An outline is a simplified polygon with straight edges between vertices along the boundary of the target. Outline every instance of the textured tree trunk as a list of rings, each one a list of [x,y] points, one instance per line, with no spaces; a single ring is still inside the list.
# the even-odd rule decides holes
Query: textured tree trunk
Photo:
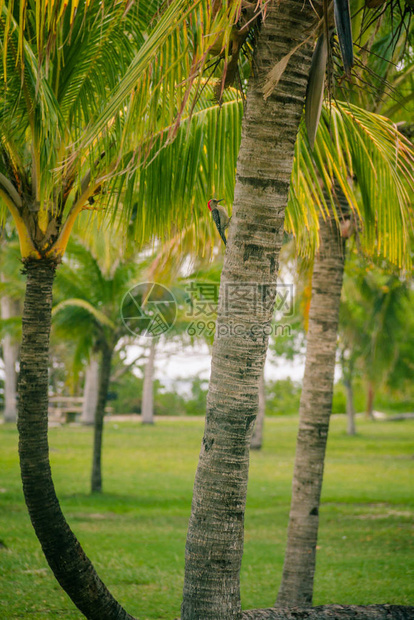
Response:
[[[262,446],[263,438],[263,430],[265,415],[266,401],[265,388],[264,373],[262,373],[259,383],[258,406],[258,411],[255,423],[251,441],[250,448],[256,450],[260,450]]]
[[[4,385],[4,399],[5,403],[4,412],[4,422],[15,423],[17,419],[17,409],[16,390],[17,380],[16,365],[18,358],[18,345],[14,342],[9,334],[6,334],[3,339],[2,347],[3,349],[3,357],[5,378]],[[1,298],[1,315],[4,320],[14,316],[13,309],[15,302],[8,297],[5,296]]]
[[[258,610],[250,610],[243,613],[243,620],[348,620],[412,620],[414,617],[414,607],[395,605],[369,605],[365,606],[351,605],[347,606],[343,605],[327,605],[304,609],[295,608],[291,609],[279,609],[273,608]]]
[[[301,606],[310,606],[312,602],[319,517],[319,509],[325,453],[332,404],[339,309],[344,267],[344,243],[334,219],[320,222],[320,251],[314,263],[305,370],[299,413],[299,424],[287,541],[282,580],[276,604],[280,607]]]
[[[84,392],[83,394],[84,398],[82,410],[81,421],[84,425],[93,425],[95,421],[95,414],[97,405],[99,388],[99,363],[97,359],[91,356],[90,360],[85,372],[85,377]]]
[[[261,89],[269,70],[289,51],[307,38],[313,18],[312,6],[299,0],[286,0],[269,6],[267,17],[258,42],[254,75],[249,86],[246,112],[243,120],[242,139],[238,162],[234,204],[221,280],[215,342],[213,348],[211,376],[207,404],[206,423],[194,488],[192,510],[187,539],[185,577],[181,620],[203,619],[224,620],[241,618],[239,575],[243,548],[244,515],[247,485],[250,441],[258,406],[258,386],[263,370],[274,305],[276,277],[296,136],[302,112],[311,53],[308,43],[294,53],[277,89],[265,103]]]
[[[366,418],[371,420],[375,420],[373,411],[374,403],[375,391],[374,386],[372,381],[369,381],[368,384],[367,395],[366,414]]]
[[[48,375],[49,341],[51,321],[52,291],[55,267],[49,260],[39,260],[26,262],[27,281],[25,301],[22,320],[22,338],[19,383],[18,418],[20,464],[25,498],[34,528],[48,562],[56,578],[78,608],[89,620],[133,620],[116,601],[99,578],[62,514],[55,492],[50,469],[47,433],[48,429]]]
[[[142,404],[141,419],[143,424],[154,424],[154,363],[156,351],[156,344],[155,339],[151,339],[150,348],[148,358],[145,366],[143,386]]]
[[[94,434],[94,440],[92,466],[91,485],[91,493],[102,493],[102,469],[101,465],[102,447],[103,430],[105,410],[110,382],[111,367],[111,363],[113,352],[113,347],[104,342],[102,345],[101,358],[101,362],[99,372],[99,389],[95,415]]]
[[[353,392],[352,381],[351,379],[346,379],[344,383],[346,394],[347,423],[347,434],[351,436],[356,435],[355,420],[355,413]]]

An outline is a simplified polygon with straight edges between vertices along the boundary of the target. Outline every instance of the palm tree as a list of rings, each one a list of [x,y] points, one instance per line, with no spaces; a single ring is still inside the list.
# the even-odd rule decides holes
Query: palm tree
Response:
[[[342,378],[346,393],[347,429],[348,435],[355,435],[356,431],[353,386],[359,360],[366,345],[367,312],[366,306],[361,303],[358,284],[359,277],[355,277],[357,270],[357,264],[355,252],[350,252],[346,265],[339,318],[338,343],[339,357],[342,374]],[[364,268],[368,268],[364,260]]]
[[[345,244],[334,218],[320,221],[320,247],[314,263],[312,282],[312,294],[309,317],[306,363],[299,410],[299,427],[292,487],[292,499],[289,519],[288,538],[281,585],[276,603],[281,607],[301,605],[311,607],[316,548],[314,539],[318,521],[322,474],[319,469],[324,460],[329,421],[332,404],[337,331],[345,252]]]
[[[175,0],[164,7],[160,1],[132,4],[117,0],[101,3],[87,1],[57,2],[23,0],[19,3],[2,4],[0,20],[2,62],[0,69],[2,85],[0,183],[1,208],[9,210],[17,229],[26,277],[26,291],[22,322],[22,337],[19,391],[19,448],[24,494],[34,528],[54,574],[77,606],[88,618],[130,618],[105,587],[64,519],[53,486],[48,456],[47,431],[48,389],[48,358],[52,303],[52,288],[57,265],[61,262],[76,218],[83,209],[122,205],[127,221],[135,214],[140,240],[150,238],[154,232],[161,234],[172,228],[171,219],[178,228],[193,211],[191,201],[181,201],[173,219],[171,215],[177,203],[170,196],[162,209],[155,209],[138,169],[145,160],[155,156],[165,143],[176,135],[180,118],[191,111],[193,103],[190,93],[202,84],[192,85],[206,59],[208,48],[216,42],[218,33],[227,41],[240,6],[218,11],[213,20],[205,4],[195,0]],[[138,209],[132,199],[138,182],[140,186]]]
[[[214,347],[206,426],[196,482],[187,546],[187,580],[184,591],[183,613],[226,617],[226,608],[235,608],[238,595],[238,566],[242,545],[242,519],[247,467],[245,448],[251,429],[247,421],[257,410],[258,386],[254,387],[263,358],[242,336],[239,340],[229,325],[241,325],[244,330],[259,317],[262,325],[266,316],[252,293],[249,306],[246,302],[246,291],[253,283],[262,282],[266,274],[271,280],[266,259],[269,255],[269,248],[262,250],[263,238],[255,231],[254,244],[249,244],[247,228],[257,231],[257,213],[254,220],[253,198],[250,198],[240,218],[244,225],[233,238],[231,227],[221,283],[221,303]],[[355,218],[367,223],[358,236],[363,247],[374,251],[373,230],[369,225],[374,220],[372,206],[377,201],[376,237],[389,257],[396,260],[405,255],[408,239],[406,220],[406,192],[395,175],[395,153],[402,147],[398,170],[400,176],[406,176],[405,168],[412,160],[412,149],[391,123],[352,105],[339,103],[324,114],[315,150],[318,174],[314,169],[305,136],[301,133],[297,141],[286,226],[295,232],[298,246],[303,253],[311,254],[319,243],[316,224],[319,212],[326,216],[333,212],[340,222],[350,202]],[[224,515],[219,505],[229,506],[223,518],[229,523],[225,542],[215,551],[224,563],[209,561],[222,524],[216,514]],[[225,303],[232,285],[237,300],[237,287],[244,287],[242,314]],[[248,160],[241,150],[238,171],[238,184],[250,173],[249,167],[254,160],[251,154]],[[361,202],[356,189],[347,178],[350,170],[358,172],[361,177],[360,187],[367,198]],[[394,243],[389,243],[386,214],[391,204],[394,210]],[[334,218],[329,226],[321,226],[323,231],[332,234],[323,243],[332,245],[338,227]],[[320,268],[321,278],[334,274],[332,267]],[[271,188],[271,181],[260,179],[257,188]],[[238,247],[236,257],[230,257],[232,239]],[[339,205],[336,195],[342,193],[346,198],[346,204]],[[335,261],[343,268],[343,255],[337,253]],[[333,175],[342,191],[334,190],[331,181]],[[253,261],[254,275],[243,271]],[[336,347],[335,316],[331,332]],[[232,592],[231,602],[223,596],[223,590]],[[263,144],[258,160],[263,167],[264,148]],[[253,117],[261,105],[255,97]],[[269,237],[269,223],[262,234],[266,241]],[[212,470],[214,474],[214,495],[210,491]],[[237,183],[233,222],[237,216]],[[242,366],[235,360],[238,354],[245,361]],[[320,185],[320,177],[325,181],[325,196]],[[383,170],[379,183],[375,170]],[[334,285],[333,291],[338,297],[341,289]],[[366,190],[376,186],[375,196]],[[232,475],[230,489],[226,487],[231,471]],[[303,205],[305,195],[308,199],[307,210]],[[206,536],[203,524],[212,533]],[[262,205],[259,214],[268,213]],[[332,308],[339,307],[337,298]],[[208,609],[202,605],[209,599]],[[335,254],[335,246],[328,253]],[[357,158],[362,151],[365,157]],[[307,226],[300,225],[301,218]]]
[[[17,419],[17,401],[16,397],[17,377],[16,365],[18,360],[18,345],[9,333],[5,333],[2,340],[2,354],[4,366],[4,421],[9,422],[16,423]],[[0,305],[2,322],[11,319],[15,316],[20,314],[16,308],[16,302],[6,296],[2,296]]]
[[[341,336],[348,355],[348,365],[355,366],[357,362],[365,382],[372,386],[373,392],[382,383],[384,383],[392,372],[399,357],[400,341],[408,339],[402,337],[401,331],[405,329],[405,309],[408,303],[409,292],[407,282],[398,272],[376,268],[372,265],[364,265],[354,259],[351,264],[352,276],[345,278],[341,314],[342,323]]]
[[[2,354],[4,370],[4,422],[16,423],[17,419],[17,364],[19,360],[19,343],[21,336],[21,328],[20,324],[21,310],[22,279],[19,270],[18,258],[19,254],[17,241],[15,234],[10,234],[8,221],[3,230],[4,236],[0,245],[0,259],[1,263],[0,282],[0,331],[2,342]]]
[[[95,230],[95,236],[99,236],[100,252],[95,254],[85,241],[69,243],[65,259],[58,273],[56,282],[57,294],[64,299],[53,308],[54,323],[56,335],[61,338],[69,338],[78,342],[75,358],[87,357],[93,354],[99,355],[98,388],[94,418],[94,443],[92,463],[91,492],[102,492],[101,454],[102,450],[103,424],[111,374],[111,366],[115,348],[120,339],[126,335],[127,331],[119,312],[120,301],[127,292],[142,276],[142,266],[135,255],[122,254],[120,247],[121,238],[108,230]]]
[[[95,417],[97,401],[99,381],[99,363],[93,352],[90,356],[89,361],[85,370],[85,377],[83,395],[84,399],[82,409],[81,422],[86,425],[93,425],[95,421]]]
[[[154,424],[154,364],[156,352],[156,340],[152,338],[150,343],[148,357],[145,365],[143,386],[141,415],[143,424]]]
[[[320,503],[325,453],[332,402],[338,324],[344,264],[344,248],[340,241],[340,231],[332,219],[328,226],[322,222],[320,229],[320,241],[322,248],[314,263],[306,364],[299,413],[299,425],[287,543],[282,580],[276,604],[282,607],[289,605],[310,605],[312,602]],[[352,188],[348,183],[341,182],[344,206],[339,203],[339,211],[349,219],[349,207],[361,214],[362,229],[359,239],[361,249],[386,255],[399,266],[411,264],[408,225],[410,218],[410,200],[407,188],[412,188],[411,170],[414,152],[412,146],[394,131],[390,122],[386,131],[379,130],[385,118],[372,116],[369,122],[373,130],[371,145],[359,150],[365,140],[348,131],[344,134],[342,166],[356,181],[362,200],[351,200]],[[321,124],[319,136],[322,148],[316,148],[316,163],[319,174],[329,180],[335,167],[331,161],[330,139],[334,136],[336,157],[343,148],[338,148],[341,141],[335,120],[330,129],[332,135],[328,136],[327,125]],[[377,158],[374,178],[367,169],[367,164]],[[405,145],[405,153],[400,161],[397,155],[400,139]],[[344,222],[342,229],[345,239],[350,231],[349,222]],[[357,121],[365,123],[357,111]],[[323,248],[329,248],[327,256]]]
[[[268,339],[265,328],[271,324],[275,292],[276,274],[297,131],[302,111],[311,53],[310,46],[305,42],[313,22],[311,5],[287,0],[278,6],[270,5],[256,48],[256,71],[249,84],[238,163],[233,212],[221,279],[215,341],[213,347],[212,368],[207,405],[206,423],[194,488],[192,510],[187,538],[184,592],[181,619],[186,620],[197,618],[228,619],[241,617],[239,575],[243,546],[243,524],[246,495],[250,441],[258,404],[258,386],[264,363]],[[286,55],[286,39],[291,50],[299,46],[290,61],[277,90],[264,102],[262,91],[264,78],[277,61]]]

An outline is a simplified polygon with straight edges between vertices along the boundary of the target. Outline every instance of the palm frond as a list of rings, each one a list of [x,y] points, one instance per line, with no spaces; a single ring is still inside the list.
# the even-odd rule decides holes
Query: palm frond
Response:
[[[196,108],[202,86],[201,74],[209,51],[220,39],[224,50],[229,43],[231,30],[239,15],[242,0],[222,5],[213,15],[210,3],[203,0],[178,0],[131,4],[126,0],[113,0],[103,3],[80,0],[48,2],[23,0],[18,10],[16,3],[2,3],[0,10],[0,44],[3,61],[0,65],[4,104],[0,113],[0,170],[15,187],[23,203],[13,215],[16,220],[22,219],[19,234],[32,239],[33,254],[48,255],[63,252],[76,217],[88,201],[92,203],[105,195],[103,203],[108,205],[111,192],[118,198],[121,183],[108,183],[114,177],[122,177],[125,199],[131,199],[135,181],[135,171],[156,154],[155,145],[159,151],[177,134],[180,122]],[[116,199],[112,204],[125,205]],[[194,177],[194,168],[187,173]]]
[[[82,309],[94,317],[98,324],[109,327],[111,329],[115,329],[115,325],[104,313],[100,311],[87,301],[83,299],[79,299],[71,298],[73,299],[68,299],[61,302],[55,306],[52,311],[52,316],[54,316],[58,313],[69,307],[77,307]]]
[[[340,216],[332,189],[333,182],[337,182],[346,197],[350,207],[360,224],[359,240],[364,251],[370,254],[382,255],[400,267],[409,267],[411,263],[410,248],[410,234],[413,222],[412,199],[414,188],[414,147],[398,130],[394,124],[384,117],[349,104],[336,102],[330,109],[325,108],[317,136],[313,163],[302,129],[297,141],[293,174],[287,216],[287,230],[295,233],[300,251],[306,255],[312,254],[318,243],[317,226],[318,211],[327,214],[323,186],[336,215]]]

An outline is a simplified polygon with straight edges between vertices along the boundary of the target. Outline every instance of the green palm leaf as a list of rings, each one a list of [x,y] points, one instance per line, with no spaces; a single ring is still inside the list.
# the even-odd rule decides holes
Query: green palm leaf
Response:
[[[311,255],[318,244],[317,223],[318,211],[327,214],[327,206],[322,187],[327,192],[335,214],[339,216],[332,189],[332,179],[338,183],[345,195],[360,227],[359,237],[363,251],[384,256],[399,266],[409,267],[411,259],[409,250],[412,221],[412,195],[414,188],[414,147],[398,130],[394,124],[384,117],[350,104],[336,102],[329,110],[325,108],[317,135],[315,151],[313,160],[303,129],[298,137],[287,217],[287,229],[295,234],[300,252],[305,255]]]
[[[179,0],[132,4],[124,0],[55,2],[23,0],[18,8],[13,2],[0,5],[0,47],[3,59],[0,70],[3,87],[0,117],[0,172],[15,188],[23,204],[16,204],[6,187],[0,181],[0,192],[19,226],[19,235],[25,237],[22,247],[24,254],[34,256],[63,253],[76,216],[89,200],[100,200],[106,205],[125,205],[133,196],[137,170],[176,136],[181,119],[189,116],[196,103],[203,85],[200,76],[209,51],[220,39],[225,49],[240,8],[241,0],[222,7],[213,15],[209,2],[198,0]],[[158,220],[149,212],[149,228],[146,223],[147,211],[143,219],[143,237],[154,234],[166,219],[162,213]],[[187,183],[195,178],[195,158],[186,161]],[[185,193],[177,178],[170,185],[176,194]],[[118,181],[109,183],[116,176]]]
[[[87,301],[83,299],[79,299],[71,298],[73,299],[68,299],[61,302],[54,307],[52,313],[52,317],[66,308],[71,307],[75,307],[82,308],[92,316],[100,325],[109,327],[111,329],[115,329],[115,325],[104,313],[100,311]]]

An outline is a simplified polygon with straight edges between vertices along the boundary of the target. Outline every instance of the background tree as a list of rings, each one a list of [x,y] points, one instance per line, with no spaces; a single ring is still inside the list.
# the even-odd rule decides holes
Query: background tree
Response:
[[[13,423],[17,422],[17,382],[18,374],[17,367],[19,360],[19,342],[21,338],[21,328],[20,324],[21,310],[22,278],[20,277],[18,259],[19,254],[16,236],[10,229],[8,221],[3,228],[3,237],[0,241],[0,296],[0,318],[1,356],[3,361],[4,373],[4,421]]]
[[[95,255],[85,242],[72,242],[68,247],[66,259],[59,270],[56,283],[58,296],[63,296],[63,300],[54,307],[53,311],[56,335],[77,340],[77,349],[75,359],[90,357],[94,354],[99,356],[99,380],[96,407],[94,418],[94,445],[92,463],[91,492],[102,492],[102,475],[101,464],[103,429],[103,424],[110,382],[113,355],[118,342],[127,332],[121,317],[119,307],[120,301],[130,288],[136,284],[142,273],[142,266],[134,255],[129,256],[120,252],[120,238],[107,230],[100,229],[99,236],[101,252]]]
[[[394,381],[396,364],[401,360],[401,371],[403,376],[404,359],[408,359],[402,353],[410,332],[405,328],[411,314],[408,308],[410,295],[409,282],[391,266],[386,268],[359,260],[354,256],[344,283],[344,291],[341,312],[340,334],[343,354],[346,358],[346,367],[349,373],[349,380],[352,388],[353,371],[357,371],[367,384],[372,386],[367,391],[369,404],[373,408],[373,398],[376,389],[379,385]]]
[[[83,400],[81,422],[86,425],[93,425],[95,420],[99,380],[99,364],[96,356],[92,353],[90,356],[89,361],[85,369],[85,375],[83,395],[84,401]]]
[[[305,373],[300,409],[300,417],[287,545],[282,581],[276,605],[308,605],[312,602],[320,496],[322,484],[324,458],[332,404],[337,332],[344,263],[344,249],[339,242],[340,233],[333,221],[328,229],[323,223],[320,229],[323,255],[315,261],[313,278]],[[413,150],[409,142],[405,143],[406,152],[401,161],[394,164],[400,138],[396,133],[392,138],[392,124],[388,122],[388,137],[378,128],[384,120],[361,111],[374,131],[370,136],[371,144],[362,152],[363,137],[358,138],[358,130],[353,135],[349,123],[345,121],[344,146],[340,147],[341,140],[337,138],[333,149],[328,148],[332,135],[340,137],[335,120],[324,127],[323,121],[319,128],[319,135],[328,140],[323,150],[315,149],[315,162],[319,175],[325,182],[325,192],[333,176],[341,188],[336,207],[344,219],[340,231],[346,239],[352,227],[348,214],[351,207],[361,216],[363,229],[359,237],[360,246],[366,250],[383,252],[399,265],[410,263],[409,239],[410,201],[409,191],[413,189],[411,173]],[[350,183],[343,183],[329,159],[338,156],[343,148],[342,164],[345,178],[347,169],[360,191],[361,199],[354,204],[348,191]],[[366,165],[373,157],[378,161],[372,177]],[[398,234],[401,242],[392,248]],[[335,193],[334,182],[331,193]],[[378,234],[382,241],[376,240]],[[382,172],[377,176],[378,168]]]
[[[345,244],[335,220],[326,220],[320,225],[321,245],[315,259],[312,280],[312,293],[309,317],[306,363],[299,412],[299,426],[292,489],[292,499],[289,518],[288,537],[284,563],[282,581],[278,595],[277,604],[281,606],[299,605],[310,606],[312,602],[313,581],[316,547],[314,540],[317,525],[322,478],[320,472],[321,462],[323,463],[332,403],[337,332],[345,250]]]

